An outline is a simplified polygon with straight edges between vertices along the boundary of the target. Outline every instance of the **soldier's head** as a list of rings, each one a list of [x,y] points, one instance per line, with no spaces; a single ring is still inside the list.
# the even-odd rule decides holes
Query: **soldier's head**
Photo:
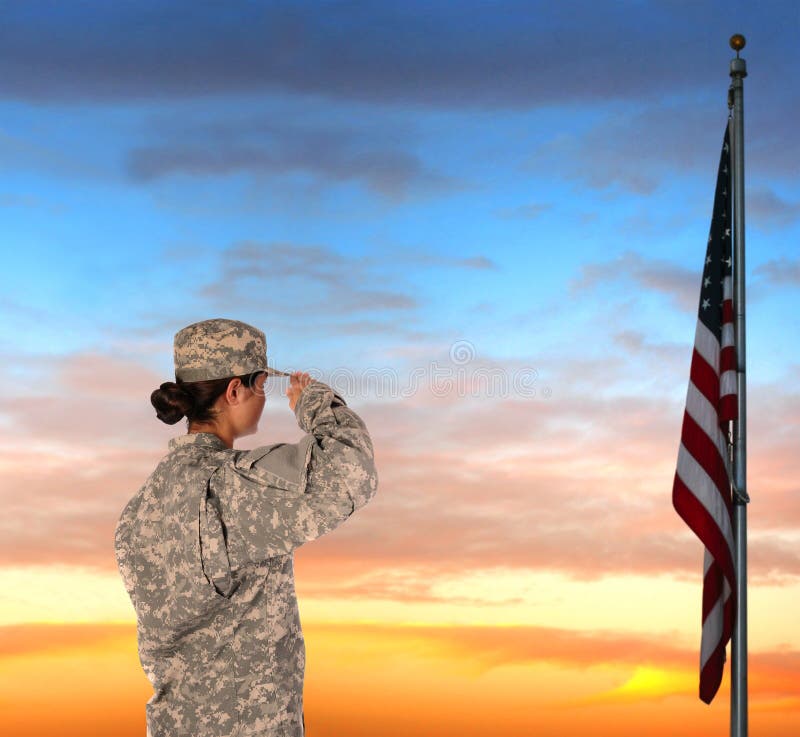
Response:
[[[230,429],[234,438],[255,433],[265,404],[264,383],[268,375],[262,371],[256,371],[249,374],[191,382],[179,381],[162,383],[151,395],[151,404],[155,407],[157,418],[170,425],[176,423],[185,416],[187,421],[187,429],[194,431]]]
[[[264,382],[271,375],[288,375],[267,365],[266,336],[261,330],[237,320],[216,318],[191,324],[177,332],[174,339],[175,382],[165,382],[151,394],[151,402],[156,409],[157,417],[168,424],[174,424],[186,415],[189,431],[210,431],[225,430],[225,434],[235,437],[255,433],[265,402]]]

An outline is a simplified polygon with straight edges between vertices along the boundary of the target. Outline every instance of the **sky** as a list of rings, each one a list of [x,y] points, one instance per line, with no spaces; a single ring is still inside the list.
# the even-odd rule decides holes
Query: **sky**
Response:
[[[726,121],[731,34],[746,35],[745,130],[750,728],[755,735],[784,735],[800,728],[800,637],[795,626],[800,598],[800,320],[800,153],[796,69],[800,6],[790,1],[444,2],[30,2],[0,2],[0,216],[3,258],[0,295],[0,705],[14,735],[144,735],[144,704],[153,693],[137,658],[135,613],[116,570],[112,533],[122,510],[185,426],[158,422],[148,396],[173,374],[172,340],[181,326],[217,316],[243,320],[266,331],[269,364],[286,371],[303,370],[336,388],[370,428],[379,478],[378,495],[340,528],[296,551],[297,590],[306,643],[305,717],[309,737],[572,735],[727,735],[729,669],[711,706],[697,699],[703,549],[672,508],[671,498],[717,165]],[[284,396],[287,380],[274,380],[257,434],[235,441],[245,448],[303,437]]]

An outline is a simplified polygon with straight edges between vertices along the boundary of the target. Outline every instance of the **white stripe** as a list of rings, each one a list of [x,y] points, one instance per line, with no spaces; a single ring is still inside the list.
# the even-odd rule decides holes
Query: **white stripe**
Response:
[[[699,318],[697,322],[695,340],[695,348],[698,352],[717,373],[719,372],[719,357],[720,345],[715,336],[705,325]]]
[[[721,343],[722,347],[734,346],[734,328],[733,323],[729,322],[722,325],[721,338]]]
[[[716,601],[714,606],[702,626],[700,663],[702,669],[717,646],[722,636],[723,622],[723,604],[721,598]]]
[[[715,523],[722,533],[731,554],[732,559],[734,556],[734,545],[730,518],[725,505],[713,481],[706,472],[692,456],[681,442],[678,456],[677,475],[711,516]]]
[[[688,386],[687,393],[686,411],[715,445],[720,456],[725,464],[726,471],[730,479],[730,469],[728,465],[728,454],[726,441],[718,422],[718,413],[694,384],[690,381]]]
[[[717,601],[703,624],[701,639],[701,669],[703,668],[721,639],[724,622],[724,606],[730,597],[731,589],[726,578],[723,575],[723,594]],[[705,548],[704,573],[704,578],[714,558]]]
[[[709,570],[715,559],[709,550],[704,547],[704,561],[703,578],[705,578]],[[727,578],[723,576],[723,598],[726,602],[730,596],[732,591]]]
[[[723,372],[720,378],[720,398],[729,395],[737,395],[737,373],[733,370],[728,370]]]
[[[724,605],[728,600],[731,594],[731,588],[726,577],[722,577],[723,590],[722,596],[716,602],[704,624],[701,639],[701,670],[718,644],[722,634],[724,611]],[[704,548],[704,563],[703,578],[705,579],[714,559],[708,548]]]
[[[723,300],[732,299],[732,278],[730,275],[726,275],[723,279]]]

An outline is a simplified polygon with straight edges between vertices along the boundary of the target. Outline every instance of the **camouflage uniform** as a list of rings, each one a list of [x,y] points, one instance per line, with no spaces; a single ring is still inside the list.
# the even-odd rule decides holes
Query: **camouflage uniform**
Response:
[[[214,433],[189,433],[169,440],[169,449],[141,489],[125,506],[115,530],[115,551],[120,574],[135,609],[140,662],[155,692],[146,705],[147,737],[303,737],[303,691],[305,650],[294,584],[293,549],[336,528],[375,495],[377,483],[372,442],[364,422],[327,384],[314,380],[303,389],[294,409],[299,426],[308,433],[297,443],[277,443],[247,451],[228,448]]]

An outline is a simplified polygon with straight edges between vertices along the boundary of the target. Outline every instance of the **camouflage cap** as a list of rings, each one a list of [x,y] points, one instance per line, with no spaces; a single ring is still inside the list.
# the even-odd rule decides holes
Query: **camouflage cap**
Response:
[[[289,376],[289,373],[277,370],[267,365],[265,333],[246,323],[232,319],[216,318],[191,324],[177,332],[174,339],[174,360],[176,381],[192,382],[223,378],[263,371],[269,376]]]

